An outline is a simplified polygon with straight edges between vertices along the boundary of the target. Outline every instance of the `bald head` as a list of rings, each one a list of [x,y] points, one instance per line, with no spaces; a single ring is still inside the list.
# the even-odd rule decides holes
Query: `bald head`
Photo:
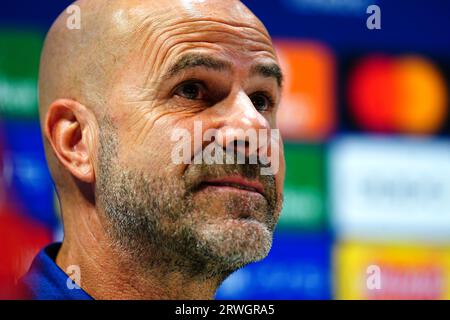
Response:
[[[73,3],[80,8],[81,29],[69,29],[68,21],[73,13],[63,12],[54,23],[47,36],[41,58],[39,85],[39,103],[41,120],[43,120],[50,104],[57,99],[64,98],[74,99],[90,108],[95,112],[99,112],[108,102],[108,91],[126,66],[125,62],[130,59],[130,53],[143,54],[163,49],[159,42],[171,33],[194,31],[198,28],[213,28],[214,21],[239,26],[256,26],[269,37],[263,25],[240,1],[200,0],[149,0],[145,1],[133,0],[98,0],[94,1],[80,0]],[[151,58],[145,55],[141,58]]]

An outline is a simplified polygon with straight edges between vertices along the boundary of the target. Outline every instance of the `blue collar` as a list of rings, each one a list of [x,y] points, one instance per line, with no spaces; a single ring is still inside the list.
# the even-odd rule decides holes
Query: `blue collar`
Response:
[[[29,295],[28,298],[35,300],[93,300],[86,292],[72,285],[67,284],[72,284],[71,280],[68,276],[56,263],[56,257],[61,246],[61,243],[54,243],[43,249],[35,258],[28,272],[21,280],[21,284]]]

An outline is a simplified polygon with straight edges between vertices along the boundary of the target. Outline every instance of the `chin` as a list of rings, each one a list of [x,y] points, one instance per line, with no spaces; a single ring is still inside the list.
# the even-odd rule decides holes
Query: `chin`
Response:
[[[273,234],[265,224],[253,219],[243,219],[230,218],[222,219],[214,223],[210,222],[203,225],[199,235],[201,244],[207,247],[210,254],[223,264],[233,269],[237,269],[249,263],[258,261],[264,258],[268,255],[272,244]]]

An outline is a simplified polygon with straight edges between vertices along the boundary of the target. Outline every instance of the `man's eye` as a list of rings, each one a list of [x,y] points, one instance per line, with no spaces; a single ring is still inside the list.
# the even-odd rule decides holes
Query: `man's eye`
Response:
[[[184,98],[191,100],[200,100],[204,98],[204,86],[200,83],[196,82],[192,82],[190,83],[186,83],[179,86],[175,92],[175,94]]]
[[[270,97],[263,93],[254,93],[250,98],[255,108],[259,111],[266,111],[270,109],[273,105],[273,101]]]

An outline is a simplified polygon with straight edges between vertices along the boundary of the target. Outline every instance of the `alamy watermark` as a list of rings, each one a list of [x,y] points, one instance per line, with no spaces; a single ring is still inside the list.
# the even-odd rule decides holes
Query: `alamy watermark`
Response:
[[[377,265],[369,265],[366,270],[367,277],[366,280],[366,288],[369,290],[381,290],[381,284],[382,286],[381,279],[381,268]]]
[[[67,267],[66,272],[68,276],[66,283],[67,288],[70,290],[81,289],[81,271],[79,266],[77,265],[71,265]]]
[[[66,12],[68,16],[66,20],[66,25],[69,30],[81,30],[81,8],[77,5],[74,4],[67,7]],[[377,5],[369,5],[366,10],[366,13],[370,15],[366,21],[366,27],[370,30],[381,30],[381,8]]]
[[[81,28],[81,10],[79,6],[77,5],[71,5],[66,9],[66,13],[69,15],[66,21],[66,25],[69,30],[80,30]]]
[[[369,30],[380,30],[381,28],[381,10],[379,6],[377,5],[371,5],[367,7],[366,13],[371,15],[367,18],[366,23],[366,25]]]
[[[237,128],[227,130],[224,138],[222,131],[215,129],[207,129],[203,134],[202,121],[194,121],[194,127],[193,138],[191,131],[181,128],[177,128],[172,131],[171,141],[175,143],[171,153],[171,159],[174,164],[206,164],[210,165],[215,164],[261,164],[260,175],[275,175],[279,169],[279,161],[280,133],[278,129],[254,129],[252,128],[245,130]],[[203,148],[204,143],[208,143],[206,147]],[[217,142],[225,140],[223,144]]]

